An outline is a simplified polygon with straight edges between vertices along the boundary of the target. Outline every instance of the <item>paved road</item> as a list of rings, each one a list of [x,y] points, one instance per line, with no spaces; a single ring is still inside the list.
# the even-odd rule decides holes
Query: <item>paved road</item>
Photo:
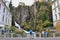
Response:
[[[58,37],[54,37],[56,38],[33,38],[35,39],[27,38],[0,38],[0,40],[60,40],[60,38]]]

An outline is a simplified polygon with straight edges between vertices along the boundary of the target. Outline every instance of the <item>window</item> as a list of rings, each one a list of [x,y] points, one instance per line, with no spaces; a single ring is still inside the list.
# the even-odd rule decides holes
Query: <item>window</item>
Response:
[[[8,11],[6,11],[6,18],[5,22],[7,23],[7,15]]]
[[[60,0],[58,0],[59,6],[60,4]]]
[[[54,6],[55,8],[56,4],[54,1]]]
[[[60,11],[60,7],[58,7],[59,12]]]
[[[0,11],[1,9],[1,3],[0,5]],[[1,10],[0,12],[1,14]]]
[[[6,17],[8,13],[8,12],[7,10],[6,13]]]
[[[55,1],[57,0],[53,0]]]
[[[5,12],[5,7],[3,10],[4,14]]]
[[[0,5],[0,10],[1,8],[1,3]]]
[[[60,12],[59,14],[59,20],[60,18]]]
[[[55,14],[55,18],[57,19],[57,14]]]
[[[55,14],[57,12],[56,8],[55,10]]]
[[[59,5],[59,1],[57,0],[57,4]]]
[[[7,18],[6,16],[6,21],[5,21],[7,24]]]
[[[4,16],[3,14],[2,21],[4,21]]]
[[[9,23],[9,18],[8,20],[8,25]]]

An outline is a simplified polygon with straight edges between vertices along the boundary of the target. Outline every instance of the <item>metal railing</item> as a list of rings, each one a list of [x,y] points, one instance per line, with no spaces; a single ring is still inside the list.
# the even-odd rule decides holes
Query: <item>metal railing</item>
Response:
[[[21,34],[9,33],[5,33],[2,35],[1,33],[0,37],[24,37],[22,38],[26,37],[28,38],[32,35],[28,34],[25,34],[21,35]],[[48,37],[60,37],[60,33],[50,33],[49,32]],[[38,37],[42,38],[42,37],[46,37],[46,35],[44,34],[39,33],[37,36],[37,34],[33,34],[32,37]],[[45,36],[43,36],[43,35],[44,35]]]

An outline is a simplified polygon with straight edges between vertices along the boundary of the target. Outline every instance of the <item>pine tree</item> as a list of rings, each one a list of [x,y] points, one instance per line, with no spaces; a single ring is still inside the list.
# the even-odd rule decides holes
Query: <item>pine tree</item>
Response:
[[[10,11],[12,15],[12,25],[14,25],[14,18],[15,20],[14,15],[15,17],[14,12],[14,7],[12,5],[12,0],[11,0],[9,5]]]
[[[12,3],[12,1],[10,1],[9,8],[10,8],[10,12],[12,12],[13,8]]]

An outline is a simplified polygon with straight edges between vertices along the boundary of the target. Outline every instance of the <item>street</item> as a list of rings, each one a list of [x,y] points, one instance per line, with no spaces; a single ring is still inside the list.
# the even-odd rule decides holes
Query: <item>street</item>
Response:
[[[32,38],[34,39],[30,38],[19,38],[15,37],[17,38],[0,38],[0,40],[60,40],[60,37],[54,37],[50,38],[52,37],[46,38]]]

